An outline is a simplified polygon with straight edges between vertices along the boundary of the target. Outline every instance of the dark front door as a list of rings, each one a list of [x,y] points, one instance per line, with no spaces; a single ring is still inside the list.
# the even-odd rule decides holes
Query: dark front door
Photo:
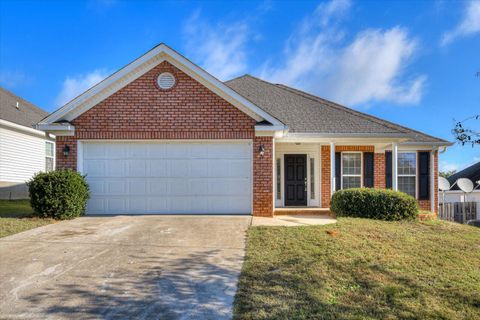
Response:
[[[306,155],[285,155],[285,206],[307,206],[307,159]]]

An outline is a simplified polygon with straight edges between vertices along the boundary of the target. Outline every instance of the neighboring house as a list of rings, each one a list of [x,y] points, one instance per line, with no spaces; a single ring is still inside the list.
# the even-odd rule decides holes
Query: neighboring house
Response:
[[[27,101],[0,87],[0,199],[15,199],[28,197],[28,192],[25,183],[36,173],[40,171],[53,170],[55,161],[54,146],[55,142],[54,137],[34,128],[37,122],[49,114]]]
[[[91,214],[164,214],[173,213],[250,214],[269,217],[282,209],[329,208],[331,193],[343,188],[358,187],[392,188],[404,191],[417,198],[422,209],[437,210],[438,150],[451,144],[447,141],[365,114],[286,86],[273,84],[247,75],[223,83],[162,43],[51,114],[39,124],[39,128],[57,135],[57,166],[76,169],[87,176],[91,194],[87,210]]]
[[[453,186],[449,191],[445,192],[445,202],[464,202],[465,200],[470,202],[477,202],[477,218],[480,219],[480,188],[476,182],[480,180],[480,162],[479,162],[465,169],[454,174],[448,178],[449,182]],[[478,188],[471,193],[467,194],[465,199],[465,193],[459,189],[455,182],[461,178],[469,178],[474,184],[474,186]],[[440,192],[440,193],[442,197],[442,192]]]

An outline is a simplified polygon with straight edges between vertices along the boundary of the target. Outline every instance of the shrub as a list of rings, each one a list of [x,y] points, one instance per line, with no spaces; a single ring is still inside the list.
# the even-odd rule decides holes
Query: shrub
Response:
[[[57,170],[48,172],[36,174],[27,184],[29,189],[30,199],[31,205],[34,211],[34,215],[41,217],[45,217],[57,219],[71,219],[84,214],[87,201],[89,197],[89,189],[84,177],[80,174],[72,170]]]
[[[338,191],[332,196],[330,207],[331,211],[339,217],[345,216],[366,218],[392,221],[408,219],[416,219],[419,210],[416,199],[404,193],[387,189],[359,188]]]

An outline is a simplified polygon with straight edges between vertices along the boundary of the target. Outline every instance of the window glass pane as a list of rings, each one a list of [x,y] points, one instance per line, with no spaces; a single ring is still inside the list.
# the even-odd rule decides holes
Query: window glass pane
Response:
[[[45,160],[45,171],[52,171],[54,168],[54,159],[51,157],[46,157]]]
[[[45,148],[46,156],[51,157],[55,156],[54,155],[54,144],[50,142],[46,142],[45,144]]]
[[[311,199],[315,199],[315,167],[314,158],[310,158],[310,195]]]
[[[416,177],[414,176],[399,176],[398,179],[398,190],[403,192],[414,197],[416,196]]]
[[[361,177],[357,176],[345,176],[341,179],[343,179],[343,189],[354,188],[360,188],[361,186]]]
[[[416,173],[416,153],[399,153],[398,156],[398,174],[401,175],[415,175]]]
[[[276,199],[280,200],[281,198],[281,159],[279,158],[277,159],[276,160]]]
[[[361,153],[343,153],[342,156],[342,162],[343,174],[352,175],[360,175],[361,173]]]

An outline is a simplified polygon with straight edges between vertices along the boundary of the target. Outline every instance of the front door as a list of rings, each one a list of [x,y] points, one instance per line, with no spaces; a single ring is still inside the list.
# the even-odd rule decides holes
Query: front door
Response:
[[[307,155],[285,155],[285,206],[307,206]]]

